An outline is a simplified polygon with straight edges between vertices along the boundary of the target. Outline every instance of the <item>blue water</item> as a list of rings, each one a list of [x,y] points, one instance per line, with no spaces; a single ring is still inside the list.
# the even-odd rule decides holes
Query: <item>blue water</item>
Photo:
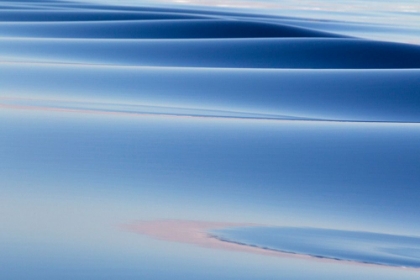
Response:
[[[407,267],[420,267],[420,237],[414,237],[364,232],[350,231],[343,231],[327,229],[303,228],[271,227],[253,227],[249,228],[238,228],[213,231],[215,237],[224,241],[238,243],[250,246],[254,246],[282,252],[293,253],[328,259],[353,261],[363,263],[377,264]]]
[[[402,269],[401,266],[418,267],[418,254],[420,183],[420,47],[417,3],[411,1],[401,3],[369,1],[319,1],[298,6],[290,1],[246,1],[230,1],[231,8],[219,7],[217,2],[177,4],[172,1],[96,1],[21,0],[0,2],[0,279],[392,279],[419,279],[419,269]],[[226,251],[161,240],[123,230],[120,225],[164,219],[260,224],[263,228],[228,230],[230,241],[296,253],[356,261],[352,264],[293,258],[278,258],[242,252]],[[349,233],[357,236],[351,243],[341,242]],[[380,265],[361,266],[356,262],[366,262]],[[333,245],[324,240],[326,236],[337,241]],[[358,250],[361,241],[367,245]],[[292,240],[287,231],[294,231]]]

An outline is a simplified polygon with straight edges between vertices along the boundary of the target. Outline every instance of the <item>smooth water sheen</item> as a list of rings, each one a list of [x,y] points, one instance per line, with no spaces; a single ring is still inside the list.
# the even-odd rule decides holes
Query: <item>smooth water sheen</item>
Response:
[[[0,1],[0,279],[8,279],[314,279],[419,279],[420,193],[420,25],[416,25],[420,9],[416,1],[307,1],[297,4],[292,1],[187,1],[185,5],[171,1],[104,0],[78,1],[40,0]],[[197,224],[240,247],[227,245],[195,229]],[[282,257],[270,254],[277,250],[292,253]],[[184,225],[190,225],[193,231],[183,236]],[[222,227],[231,223],[239,226],[228,229]]]
[[[251,228],[238,228],[213,231],[214,236],[224,241],[244,244],[250,246],[290,253],[302,254],[322,258],[353,261],[363,263],[377,264],[408,267],[420,267],[420,237],[415,237],[374,233],[325,229],[303,228],[271,227],[253,227]]]

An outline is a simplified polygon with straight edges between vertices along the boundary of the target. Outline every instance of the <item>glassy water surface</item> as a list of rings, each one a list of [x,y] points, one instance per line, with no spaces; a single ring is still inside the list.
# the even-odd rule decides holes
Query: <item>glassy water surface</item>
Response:
[[[21,0],[0,2],[0,279],[338,279],[418,279],[419,275],[420,127],[420,83],[419,8],[417,2],[331,1],[306,2],[298,5],[292,1],[163,2],[131,1],[72,1]]]

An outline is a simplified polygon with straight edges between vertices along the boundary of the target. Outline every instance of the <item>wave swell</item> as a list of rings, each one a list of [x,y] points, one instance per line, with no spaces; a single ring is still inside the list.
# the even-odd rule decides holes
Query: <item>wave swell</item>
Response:
[[[162,113],[163,108],[183,108],[201,115],[224,116],[221,112],[239,112],[245,116],[267,115],[278,118],[345,121],[392,122],[419,122],[420,112],[417,105],[420,101],[420,46],[356,38],[346,35],[346,23],[315,23],[309,20],[281,17],[187,9],[140,7],[39,0],[4,2],[0,14],[0,66],[3,104],[5,99],[16,98],[15,102],[21,99],[58,100],[80,104],[88,101],[96,104],[111,103],[122,107],[127,104],[157,108],[155,113]],[[25,83],[18,81],[25,76]],[[349,23],[348,29],[355,28]]]

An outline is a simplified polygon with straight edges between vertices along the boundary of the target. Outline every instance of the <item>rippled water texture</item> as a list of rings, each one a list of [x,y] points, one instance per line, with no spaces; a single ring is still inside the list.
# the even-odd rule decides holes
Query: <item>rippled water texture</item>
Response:
[[[419,279],[420,199],[420,33],[415,24],[377,24],[389,14],[399,23],[407,19],[416,22],[416,3],[407,2],[411,15],[405,15],[400,6],[392,13],[392,2],[386,4],[388,11],[302,11],[302,6],[293,8],[290,1],[229,1],[241,7],[272,7],[268,10],[221,8],[214,2],[182,4],[132,1],[89,1],[21,0],[0,2],[0,279],[390,279]],[[346,20],[357,14],[357,22],[339,21],[340,15]],[[342,1],[342,7],[351,7],[351,3]],[[211,237],[215,231],[223,241]]]
[[[270,250],[314,256],[314,257],[341,260],[345,260],[366,263],[408,267],[420,267],[420,238],[414,237],[363,232],[343,231],[324,229],[299,228],[253,227],[251,228],[237,228],[217,231],[213,231],[214,236],[223,241],[244,244],[242,245],[253,246]]]

